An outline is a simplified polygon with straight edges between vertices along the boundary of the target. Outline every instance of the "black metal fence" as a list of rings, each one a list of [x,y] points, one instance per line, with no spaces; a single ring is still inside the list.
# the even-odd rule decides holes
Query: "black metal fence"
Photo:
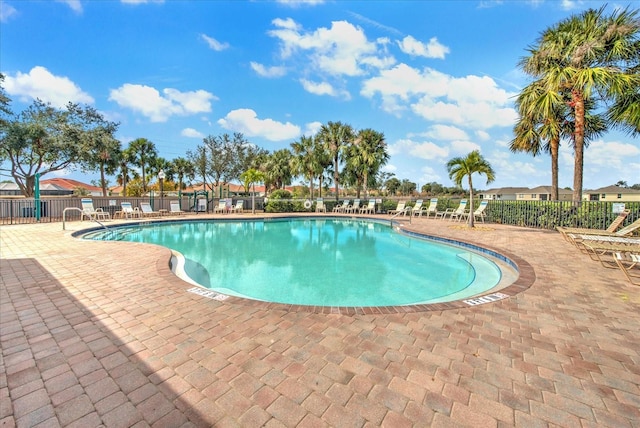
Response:
[[[490,201],[485,212],[485,222],[534,228],[553,229],[557,226],[579,227],[605,229],[617,216],[620,209],[629,209],[630,213],[624,223],[626,226],[640,217],[640,202],[615,202],[585,201],[578,204],[564,201]],[[0,224],[24,224],[40,222],[61,222],[65,208],[73,207],[81,208],[81,197],[59,198],[40,198],[40,212],[38,213],[36,202],[33,198],[0,198]],[[179,201],[181,209],[188,212],[211,212],[218,204],[218,199],[196,199],[185,196],[181,198],[169,197],[162,198],[102,197],[91,197],[94,207],[108,212],[113,216],[121,209],[121,202],[130,202],[135,208],[142,202],[149,202],[154,210],[169,210],[171,201]],[[313,211],[315,207],[307,208],[306,199],[291,199],[289,204],[276,206],[287,206],[292,212]],[[376,211],[381,214],[396,207],[397,199],[380,199]],[[460,199],[438,198],[438,211],[457,207]],[[238,200],[244,200],[244,211],[251,211],[252,201],[251,197],[233,198],[234,205]],[[80,220],[80,210],[68,210],[65,216],[67,220]],[[265,198],[255,198],[255,210],[260,211],[265,210]],[[334,198],[324,198],[327,211],[331,212],[336,203]],[[424,202],[427,206],[430,198],[424,198]],[[412,206],[415,201],[409,201],[408,206]]]

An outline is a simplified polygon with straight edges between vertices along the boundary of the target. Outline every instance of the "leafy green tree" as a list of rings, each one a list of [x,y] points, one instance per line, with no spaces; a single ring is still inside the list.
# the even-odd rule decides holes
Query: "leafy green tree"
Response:
[[[485,175],[487,179],[487,185],[495,180],[495,174],[490,164],[483,157],[478,150],[474,150],[465,157],[457,157],[452,159],[447,162],[447,169],[450,177],[457,186],[461,187],[465,175],[468,179],[469,191],[469,218],[468,223],[469,227],[474,227],[473,185],[472,175],[476,173]]]
[[[265,178],[264,174],[260,171],[252,168],[244,172],[240,177],[247,192],[248,192],[250,187],[253,186],[252,193],[251,191],[252,199],[252,214],[255,214],[255,183],[263,182]]]
[[[583,174],[583,160],[585,144],[585,104],[590,101],[598,108],[604,108],[610,120],[632,125],[640,119],[633,116],[633,111],[637,112],[637,104],[632,108],[623,103],[637,96],[640,79],[637,70],[640,59],[638,36],[640,32],[640,22],[637,17],[638,10],[617,10],[610,16],[604,16],[604,7],[597,10],[589,9],[579,15],[574,15],[545,30],[537,40],[535,46],[529,48],[529,55],[520,62],[521,69],[536,79],[546,92],[556,92],[570,98],[566,105],[571,109],[575,122],[573,135],[574,153],[574,201],[579,202],[582,198]],[[612,104],[620,108],[614,111],[606,104]]]
[[[154,143],[145,138],[139,138],[129,142],[128,150],[132,157],[132,164],[140,168],[141,170],[141,179],[143,194],[147,194],[148,188],[147,172],[157,157],[158,153]]]
[[[207,177],[209,176],[210,166],[208,161],[207,150],[207,146],[198,146],[195,151],[187,151],[187,158],[192,164],[194,168],[195,173],[202,177],[203,186],[203,190],[211,189],[211,187],[207,185]]]
[[[400,186],[400,190],[401,194],[409,196],[413,194],[413,192],[415,192],[417,188],[417,184],[407,179],[403,179],[401,182]]]
[[[392,195],[396,195],[402,184],[402,183],[399,179],[395,177],[391,177],[385,181],[385,187],[391,196]]]
[[[36,173],[42,176],[48,173],[74,167],[80,164],[84,160],[85,153],[90,144],[92,132],[102,124],[103,118],[95,109],[69,103],[63,111],[39,100],[35,100],[27,109],[3,122],[0,132],[0,159],[7,160],[10,165],[9,169],[2,167],[0,170],[9,171],[24,195],[31,198],[34,194]]]
[[[339,199],[340,169],[340,162],[343,158],[344,154],[345,146],[351,143],[354,138],[352,126],[338,122],[330,122],[326,124],[322,125],[317,137],[324,145],[328,151],[333,161],[334,179],[334,184],[336,192],[336,203]]]

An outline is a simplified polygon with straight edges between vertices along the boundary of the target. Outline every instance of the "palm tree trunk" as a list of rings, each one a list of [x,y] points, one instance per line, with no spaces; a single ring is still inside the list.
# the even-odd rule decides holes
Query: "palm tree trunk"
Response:
[[[339,162],[337,154],[334,160],[334,179],[335,191],[336,203],[340,202],[339,201],[339,177],[338,164]]]
[[[101,163],[100,166],[100,170],[101,182],[102,196],[105,197],[107,196],[106,188],[106,184],[104,167],[104,163]]]
[[[469,207],[468,222],[468,226],[472,228],[474,227],[474,218],[473,193],[472,176],[470,173],[468,176],[469,191],[470,195],[469,200]]]
[[[558,166],[559,138],[555,138],[550,142],[551,164],[552,181],[551,186],[551,200],[555,201],[559,201],[558,178]]]
[[[574,204],[579,205],[582,199],[583,175],[583,163],[585,119],[584,99],[581,92],[577,90],[572,90],[572,101],[574,104],[575,119],[574,142],[574,181],[573,198]]]

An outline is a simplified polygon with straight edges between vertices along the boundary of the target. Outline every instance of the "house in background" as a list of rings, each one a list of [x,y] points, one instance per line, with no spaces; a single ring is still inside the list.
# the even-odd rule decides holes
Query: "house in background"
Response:
[[[516,200],[518,194],[529,192],[529,188],[523,187],[507,187],[503,188],[490,189],[485,191],[479,192],[479,199],[496,200]]]
[[[588,201],[617,202],[633,202],[640,201],[640,190],[612,185],[596,189],[583,192],[583,200]]]
[[[522,187],[507,187],[487,190],[479,193],[480,199],[497,200],[537,201],[542,201],[551,200],[551,186],[539,186],[534,188]],[[564,201],[570,201],[572,198],[572,191],[565,189],[559,189],[559,200]]]
[[[54,178],[52,179],[40,180],[40,196],[72,196],[77,189],[84,189],[87,195],[94,196],[102,196],[102,189],[98,187],[71,179],[61,178]],[[13,182],[7,182],[5,183],[0,183],[0,196],[23,196],[17,184]]]
[[[522,201],[545,201],[552,200],[551,195],[551,186],[539,186],[528,190],[517,195],[517,200]],[[564,189],[560,188],[558,191],[558,200],[563,201],[571,201],[573,193],[572,190]]]

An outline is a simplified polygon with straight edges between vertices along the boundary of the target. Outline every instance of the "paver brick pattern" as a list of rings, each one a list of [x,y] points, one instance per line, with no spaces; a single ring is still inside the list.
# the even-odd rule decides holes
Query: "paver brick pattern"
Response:
[[[618,270],[607,269],[578,252],[554,232],[495,225],[470,231],[439,220],[415,218],[407,228],[489,247],[528,261],[535,276],[530,289],[496,302],[465,308],[401,313],[348,315],[276,309],[250,302],[221,302],[186,292],[191,286],[174,276],[169,269],[169,250],[135,243],[81,241],[62,231],[59,223],[5,226],[0,231],[0,426],[157,427],[231,426],[298,427],[448,426],[491,427],[515,426],[612,427],[640,427],[640,288],[629,285]],[[68,222],[69,229],[81,229],[85,224]]]

